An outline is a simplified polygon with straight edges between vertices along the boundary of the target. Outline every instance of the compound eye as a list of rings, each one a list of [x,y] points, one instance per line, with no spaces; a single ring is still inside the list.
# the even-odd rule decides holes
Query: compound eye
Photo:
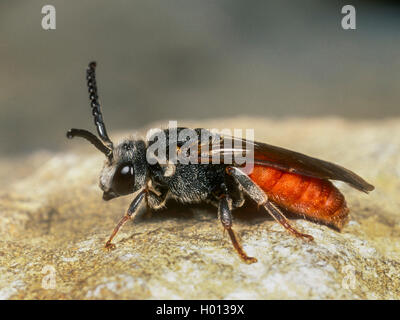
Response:
[[[113,180],[112,186],[112,190],[119,195],[126,195],[132,193],[134,190],[134,170],[132,165],[123,164],[116,171]]]

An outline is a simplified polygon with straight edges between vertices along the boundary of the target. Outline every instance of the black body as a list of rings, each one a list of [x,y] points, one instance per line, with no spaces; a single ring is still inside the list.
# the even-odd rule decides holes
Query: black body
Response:
[[[167,197],[171,197],[185,204],[205,202],[213,203],[216,207],[222,193],[228,193],[233,202],[233,207],[236,208],[243,204],[243,195],[241,190],[231,175],[227,174],[226,168],[230,165],[222,164],[181,164],[178,159],[176,164],[169,163],[167,164],[149,164],[146,158],[146,150],[155,142],[151,136],[148,141],[140,140],[125,140],[114,148],[113,158],[105,167],[101,176],[100,182],[100,186],[104,193],[103,199],[108,200],[120,196],[112,187],[112,180],[118,168],[123,167],[129,164],[134,167],[135,179],[135,183],[129,193],[132,193],[143,188],[152,191],[152,195],[148,197],[148,204],[150,208],[155,209],[160,208],[164,204]],[[170,146],[181,146],[188,140],[180,140],[176,137],[171,138],[169,134],[169,129],[165,129],[166,143],[165,147],[167,160],[170,161],[169,154]],[[200,137],[200,130],[207,131],[204,129],[199,129],[177,128],[178,137],[181,130],[192,130]],[[209,132],[210,137],[214,135]],[[200,138],[198,143],[201,144]]]

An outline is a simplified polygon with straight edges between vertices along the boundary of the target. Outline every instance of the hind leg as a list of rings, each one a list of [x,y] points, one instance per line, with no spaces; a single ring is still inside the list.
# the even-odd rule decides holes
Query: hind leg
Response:
[[[264,206],[264,207],[273,218],[278,222],[287,230],[292,234],[297,237],[304,238],[304,239],[309,241],[313,241],[314,239],[311,235],[305,234],[298,231],[292,226],[290,224],[288,220],[278,208],[276,205],[271,202],[267,201]]]
[[[260,206],[263,206],[271,216],[293,235],[297,237],[300,237],[309,241],[313,241],[313,237],[310,235],[302,233],[296,230],[289,222],[289,221],[278,208],[276,205],[269,201],[267,196],[265,193],[251,178],[238,168],[234,167],[227,167],[226,172],[230,175],[242,186],[244,191]]]

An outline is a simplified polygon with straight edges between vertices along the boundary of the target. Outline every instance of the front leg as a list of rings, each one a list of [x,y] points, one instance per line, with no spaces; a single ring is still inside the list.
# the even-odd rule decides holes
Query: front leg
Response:
[[[110,237],[106,243],[105,246],[106,249],[112,249],[116,247],[111,241],[122,227],[127,221],[134,218],[138,212],[138,209],[144,198],[145,198],[148,210],[150,208],[157,209],[161,208],[164,204],[168,193],[168,189],[159,189],[155,188],[154,191],[147,189],[147,188],[139,192],[139,193],[131,203],[126,214],[123,216],[114,229]]]
[[[146,190],[148,191],[146,195],[146,202],[149,208],[154,209],[159,209],[163,207],[164,207],[167,197],[168,193],[168,189],[167,188],[156,185],[157,186],[152,186],[152,188]]]
[[[105,245],[106,250],[107,249],[111,249],[115,248],[115,246],[111,241],[122,227],[128,220],[133,219],[136,215],[138,211],[137,209],[138,209],[147,192],[147,190],[143,190],[139,192],[139,193],[131,203],[126,214],[123,216],[114,229],[111,235]]]
[[[165,202],[168,194],[168,189],[155,186],[157,187],[153,187],[153,190],[147,188],[147,192],[145,198],[147,208],[146,209],[146,216],[145,214],[146,219],[150,219],[152,215],[152,209],[157,210],[165,206]]]

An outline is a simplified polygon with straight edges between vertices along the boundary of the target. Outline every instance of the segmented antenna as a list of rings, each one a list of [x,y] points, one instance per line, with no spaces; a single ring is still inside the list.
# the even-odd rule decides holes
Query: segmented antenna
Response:
[[[87,69],[86,76],[90,102],[92,109],[92,113],[94,117],[94,122],[97,129],[98,134],[102,141],[112,150],[114,145],[108,136],[100,109],[100,105],[98,101],[96,78],[95,74],[96,62],[90,62]]]
[[[67,136],[70,140],[74,137],[79,137],[83,138],[87,140],[91,143],[100,151],[106,155],[110,162],[112,161],[113,157],[113,144],[109,138],[106,131],[105,126],[100,109],[100,106],[98,101],[97,88],[95,76],[95,72],[96,62],[91,62],[87,69],[87,82],[90,100],[92,109],[92,113],[94,117],[94,122],[101,140],[96,136],[90,132],[86,130],[82,129],[71,129],[67,132]]]

